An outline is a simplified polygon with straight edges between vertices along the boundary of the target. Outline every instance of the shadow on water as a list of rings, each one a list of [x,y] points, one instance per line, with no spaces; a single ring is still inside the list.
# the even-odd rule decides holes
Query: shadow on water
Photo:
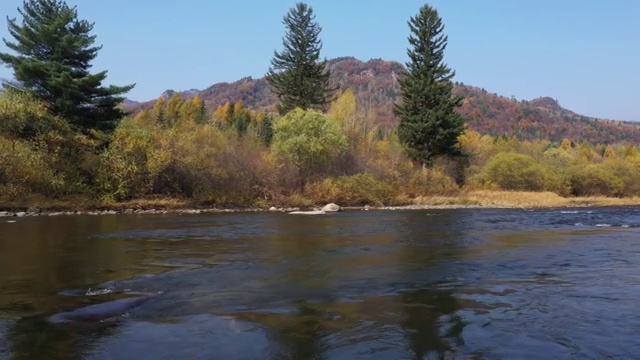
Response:
[[[401,240],[403,244],[399,263],[410,267],[406,281],[416,290],[402,292],[399,297],[402,304],[403,315],[400,324],[404,331],[408,345],[414,358],[422,359],[435,354],[439,359],[450,354],[454,346],[462,343],[462,332],[465,324],[456,313],[460,308],[458,301],[454,295],[455,287],[451,286],[443,290],[440,286],[465,275],[462,268],[456,265],[455,261],[463,257],[466,241],[469,237],[468,231],[473,221],[473,212],[439,212],[432,221],[426,222],[421,213],[406,214],[406,222],[403,227],[404,231]]]
[[[462,342],[463,321],[455,312],[460,308],[452,286],[441,289],[442,279],[451,279],[463,275],[451,260],[461,256],[469,225],[464,215],[451,213],[397,212],[386,219],[361,217],[357,224],[365,228],[380,227],[371,234],[352,228],[345,229],[336,234],[337,227],[329,220],[317,221],[326,226],[324,231],[318,231],[322,226],[310,227],[317,230],[308,234],[309,226],[293,225],[285,237],[277,238],[288,258],[294,258],[297,262],[285,264],[275,276],[286,283],[286,288],[306,288],[306,300],[298,300],[291,292],[280,293],[280,297],[289,297],[288,305],[274,309],[260,308],[230,314],[239,319],[261,324],[272,341],[279,345],[271,357],[275,359],[315,359],[378,356],[398,358],[412,353],[411,357],[421,359],[428,355],[444,356],[452,353],[452,347]]]
[[[10,348],[14,360],[47,360],[51,359],[74,360],[85,358],[83,354],[86,347],[86,338],[94,338],[107,337],[112,334],[116,326],[116,322],[76,324],[70,325],[52,324],[43,316],[28,316],[20,319],[11,326],[7,335]]]

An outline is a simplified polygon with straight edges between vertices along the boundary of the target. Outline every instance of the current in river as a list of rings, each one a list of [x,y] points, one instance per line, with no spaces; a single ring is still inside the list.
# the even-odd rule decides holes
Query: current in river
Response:
[[[0,218],[0,359],[460,359],[639,359],[640,351],[640,209],[632,207],[537,210],[483,209],[389,211],[350,211],[320,216],[300,216],[283,213],[249,213],[79,216]],[[140,292],[157,295],[113,318],[91,321],[52,322],[50,316],[134,296]]]

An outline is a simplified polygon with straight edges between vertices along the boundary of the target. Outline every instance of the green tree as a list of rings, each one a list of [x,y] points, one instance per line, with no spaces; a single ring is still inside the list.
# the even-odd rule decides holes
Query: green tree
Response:
[[[258,135],[264,145],[269,146],[271,143],[273,136],[273,120],[271,116],[265,112],[259,112],[255,117],[254,121],[252,123],[255,127]]]
[[[453,84],[451,80],[456,73],[443,64],[444,53],[447,43],[447,36],[443,35],[444,26],[436,10],[425,4],[415,17],[411,17],[408,24],[412,34],[408,39],[411,46],[407,53],[410,60],[406,65],[408,70],[399,81],[402,101],[394,105],[394,112],[400,119],[398,130],[399,138],[412,159],[425,165],[431,165],[436,157],[446,155],[461,155],[458,145],[458,137],[465,130],[464,118],[455,112],[455,108],[461,105],[462,98],[453,95]]]
[[[290,9],[282,21],[287,29],[283,42],[284,49],[281,53],[275,52],[271,62],[271,66],[266,76],[272,91],[279,97],[278,112],[283,115],[296,108],[300,108],[304,110],[311,109],[324,111],[329,103],[333,100],[335,89],[329,84],[330,74],[325,61],[319,61],[322,43],[319,37],[322,28],[315,21],[315,16],[311,7],[304,3],[298,3],[295,7]]]
[[[333,157],[346,149],[347,141],[336,121],[315,110],[304,110],[297,108],[274,122],[274,133],[272,147],[274,154],[285,163],[293,164],[298,173],[299,184],[302,188],[313,175],[325,172]]]
[[[9,34],[15,39],[14,43],[3,38],[5,45],[16,54],[0,53],[0,62],[13,69],[15,82],[2,84],[6,88],[14,87],[29,92],[44,102],[51,113],[64,118],[79,129],[113,130],[118,122],[125,114],[117,107],[124,99],[121,95],[131,90],[135,85],[103,87],[102,82],[106,79],[107,70],[90,74],[91,62],[103,46],[94,46],[95,36],[90,34],[95,24],[78,19],[76,7],[71,7],[61,0],[25,0],[22,9],[17,9],[22,17],[22,25],[18,24],[16,19],[7,19]]]

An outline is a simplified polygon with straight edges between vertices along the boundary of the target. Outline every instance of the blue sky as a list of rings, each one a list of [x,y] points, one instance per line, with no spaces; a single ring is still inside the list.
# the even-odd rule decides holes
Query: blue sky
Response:
[[[450,42],[444,59],[456,72],[456,80],[520,99],[548,96],[558,99],[563,106],[586,115],[623,120],[640,120],[639,94],[640,76],[640,0],[611,0],[606,2],[589,0],[548,0],[526,1],[490,0],[433,0],[428,3],[437,8],[444,21]],[[274,50],[280,50],[284,29],[281,19],[296,1],[264,0],[224,1],[217,0],[165,1],[135,0],[68,0],[69,4],[77,5],[80,17],[95,22],[94,34],[104,47],[93,64],[95,70],[109,70],[107,82],[119,84],[138,83],[128,97],[135,100],[147,100],[158,97],[165,89],[182,90],[207,87],[217,82],[233,81],[246,76],[260,77],[266,73]],[[413,0],[388,1],[336,0],[316,0],[306,2],[312,6],[323,29],[323,57],[354,56],[362,60],[377,58],[405,62],[408,32],[407,21],[426,2]],[[22,0],[2,0],[0,37],[8,38],[4,16],[16,17]],[[0,78],[11,77],[10,69],[0,68]],[[2,43],[0,51],[7,50]]]

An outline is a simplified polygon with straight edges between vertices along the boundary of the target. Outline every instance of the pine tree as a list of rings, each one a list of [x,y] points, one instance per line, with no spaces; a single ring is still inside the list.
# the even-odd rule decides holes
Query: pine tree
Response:
[[[265,112],[259,112],[255,117],[253,123],[257,128],[257,133],[264,145],[269,146],[271,143],[273,136],[273,120],[271,116]]]
[[[304,3],[297,3],[295,7],[290,9],[282,21],[287,29],[283,42],[284,49],[281,53],[275,52],[267,76],[271,89],[279,97],[278,112],[283,115],[296,108],[307,109],[325,110],[328,104],[333,100],[335,89],[329,84],[330,74],[325,61],[319,61],[322,43],[319,37],[322,28],[315,21],[315,16],[311,7]]]
[[[193,99],[194,103],[197,108],[196,116],[195,117],[194,121],[198,124],[205,124],[208,122],[207,115],[207,109],[205,101],[201,99],[197,94]]]
[[[0,53],[0,62],[12,68],[14,73],[15,83],[4,83],[4,88],[13,87],[29,92],[45,103],[52,114],[61,116],[79,129],[111,130],[125,114],[117,107],[124,99],[121,95],[131,90],[135,85],[103,87],[102,82],[106,77],[107,71],[90,74],[91,63],[103,46],[93,46],[96,37],[90,34],[95,24],[78,19],[76,7],[71,7],[61,0],[25,0],[22,9],[17,9],[22,17],[22,25],[18,24],[16,19],[8,19],[8,29],[15,42],[2,39],[7,47],[17,54]]]
[[[444,53],[447,43],[447,36],[443,34],[444,26],[436,10],[428,5],[424,5],[415,17],[411,17],[408,24],[412,34],[408,39],[412,47],[407,51],[410,60],[406,65],[408,70],[399,81],[402,101],[394,105],[394,112],[401,119],[398,128],[398,136],[412,159],[426,166],[431,165],[436,158],[445,155],[454,156],[462,154],[457,146],[457,138],[465,130],[464,118],[454,111],[461,103],[463,98],[453,95],[453,84],[451,80],[456,73],[443,64]]]
[[[156,102],[153,108],[153,117],[155,121],[161,124],[167,123],[166,122],[166,100],[162,97],[160,97]]]

